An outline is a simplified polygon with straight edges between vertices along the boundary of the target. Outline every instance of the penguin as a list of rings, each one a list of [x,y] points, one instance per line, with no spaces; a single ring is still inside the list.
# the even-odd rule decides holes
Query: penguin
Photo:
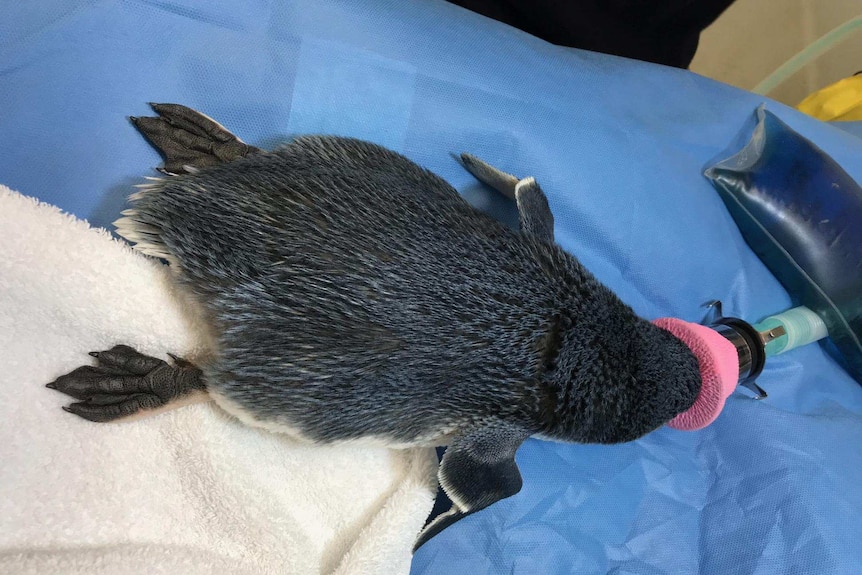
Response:
[[[207,398],[243,422],[314,444],[363,443],[399,448],[448,446],[437,471],[439,484],[452,501],[451,509],[424,527],[416,539],[414,551],[448,526],[520,491],[523,483],[514,456],[526,438],[578,443],[612,444],[637,440],[693,406],[702,385],[697,358],[680,340],[641,317],[554,242],[554,223],[547,199],[534,177],[518,178],[465,153],[460,156],[463,166],[481,181],[516,201],[520,229],[511,229],[473,207],[446,181],[401,155],[373,143],[345,137],[304,135],[270,152],[246,144],[213,119],[180,104],[150,104],[156,115],[129,120],[164,156],[163,175],[129,197],[132,205],[116,223],[117,232],[144,254],[166,261],[179,288],[199,304],[216,340],[212,357],[193,362],[171,355],[172,362],[144,355],[127,345],[90,353],[95,359],[47,385],[77,400],[63,409],[92,422],[110,422]]]

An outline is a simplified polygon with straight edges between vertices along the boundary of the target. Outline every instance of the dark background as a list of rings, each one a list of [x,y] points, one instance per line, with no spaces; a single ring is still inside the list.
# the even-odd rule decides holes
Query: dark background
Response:
[[[708,27],[734,0],[448,0],[455,4],[513,26],[556,45],[578,48],[683,68],[687,68],[693,59],[701,31]]]

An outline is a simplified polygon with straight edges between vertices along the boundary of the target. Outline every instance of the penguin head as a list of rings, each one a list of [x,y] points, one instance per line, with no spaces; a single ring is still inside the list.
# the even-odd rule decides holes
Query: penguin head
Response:
[[[610,444],[634,440],[664,425],[693,405],[701,389],[701,376],[697,358],[685,344],[669,332],[639,317],[609,290],[602,288],[583,300],[574,312],[562,318],[556,332],[557,342],[543,379],[543,434],[565,441]]]

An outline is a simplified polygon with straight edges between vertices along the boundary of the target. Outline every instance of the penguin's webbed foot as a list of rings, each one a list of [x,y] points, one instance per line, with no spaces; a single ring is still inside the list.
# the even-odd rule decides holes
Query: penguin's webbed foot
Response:
[[[98,366],[82,366],[48,384],[48,388],[57,390],[78,400],[62,409],[94,422],[107,422],[131,416],[140,412],[158,409],[176,400],[188,397],[195,392],[205,392],[206,388],[203,379],[201,370],[185,360],[172,356],[176,365],[171,365],[160,359],[141,354],[129,346],[118,345],[107,351],[89,353],[97,359]]]
[[[131,122],[153,145],[164,157],[164,166],[158,171],[171,175],[195,172],[198,169],[230,162],[250,154],[263,152],[261,149],[246,144],[214,120],[190,108],[177,104],[166,104],[150,103],[151,108],[157,113],[159,117],[130,117]]]

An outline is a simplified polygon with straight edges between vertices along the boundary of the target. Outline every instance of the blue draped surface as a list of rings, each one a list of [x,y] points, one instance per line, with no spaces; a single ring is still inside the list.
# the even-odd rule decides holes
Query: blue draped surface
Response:
[[[467,150],[512,173],[537,176],[556,216],[557,240],[645,317],[672,316],[699,321],[705,300],[722,299],[727,313],[751,320],[788,308],[791,299],[745,243],[715,190],[702,175],[703,168],[749,136],[761,98],[682,71],[557,47],[439,1],[239,0],[149,0],[145,1],[45,0],[0,4],[0,182],[104,226],[117,217],[131,186],[161,160],[124,118],[147,113],[146,101],[178,102],[206,112],[251,144],[267,147],[298,133],[323,132],[361,137],[389,146],[445,177],[476,205],[512,219],[512,206],[502,206],[448,155]],[[414,559],[413,574],[699,573],[858,573],[862,547],[862,389],[816,345],[773,358],[758,382],[771,393],[765,402],[734,394],[716,423],[695,434],[663,429],[635,443],[611,447],[566,445],[530,440],[517,453],[525,482],[522,492],[458,523],[421,549]],[[862,139],[768,101],[767,107],[829,154],[858,181],[862,180]]]

